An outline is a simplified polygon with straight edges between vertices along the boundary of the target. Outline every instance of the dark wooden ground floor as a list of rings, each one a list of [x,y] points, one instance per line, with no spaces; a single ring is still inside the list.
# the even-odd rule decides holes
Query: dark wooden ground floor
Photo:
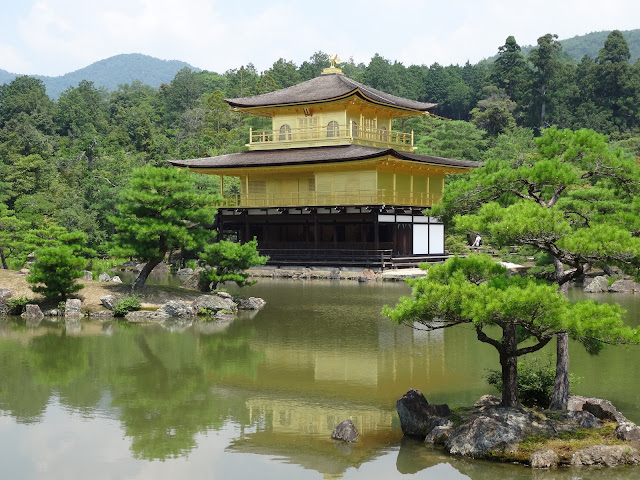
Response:
[[[438,220],[424,215],[419,208],[398,208],[386,206],[357,207],[256,209],[221,209],[217,217],[216,226],[221,236],[243,242],[257,238],[259,250],[271,255],[271,264],[293,264],[297,262],[310,265],[333,264],[337,266],[348,265],[373,265],[379,263],[387,267],[392,258],[402,258],[409,262],[414,257],[421,261],[430,256],[441,258],[444,254],[444,227]]]

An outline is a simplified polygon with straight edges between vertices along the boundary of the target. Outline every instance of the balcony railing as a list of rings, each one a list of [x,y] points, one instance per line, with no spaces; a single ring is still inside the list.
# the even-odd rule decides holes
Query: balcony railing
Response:
[[[391,205],[406,206],[429,207],[439,202],[442,195],[438,193],[402,193],[384,189],[375,191],[313,192],[267,193],[241,194],[225,195],[222,207],[256,207],[263,208],[321,206],[377,205]]]
[[[384,146],[389,145],[403,147],[403,150],[412,150],[414,137],[413,132],[408,133],[390,130],[383,128],[367,128],[351,122],[345,125],[339,125],[336,121],[329,125],[318,126],[303,128],[282,128],[278,130],[264,130],[256,131],[250,130],[250,138],[249,147],[255,149],[282,148],[287,145],[298,143],[304,143],[318,145],[327,145],[351,143],[359,143],[376,146]]]

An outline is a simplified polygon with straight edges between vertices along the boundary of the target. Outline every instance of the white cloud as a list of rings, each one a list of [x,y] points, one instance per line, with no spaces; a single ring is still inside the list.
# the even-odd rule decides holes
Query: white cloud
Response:
[[[514,35],[520,45],[535,44],[537,38],[547,33],[557,33],[561,39],[598,30],[636,28],[640,10],[640,4],[634,0],[608,0],[606,8],[592,0],[578,1],[539,0],[535,3],[504,0],[459,0],[446,3],[420,0],[354,0],[350,1],[326,0],[321,4],[288,0],[245,0],[238,2],[223,0],[114,0],[105,3],[92,0],[25,0],[29,6],[7,8],[0,19],[0,67],[21,73],[62,74],[115,54],[139,52],[165,59],[180,59],[199,67],[220,72],[252,62],[258,70],[268,69],[279,56],[300,64],[318,50],[367,63],[375,53],[406,64],[463,63],[468,59],[472,62],[494,55],[507,36]]]

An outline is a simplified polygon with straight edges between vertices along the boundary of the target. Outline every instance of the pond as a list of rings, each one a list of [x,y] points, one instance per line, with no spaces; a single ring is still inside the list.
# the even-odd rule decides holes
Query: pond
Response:
[[[484,380],[487,370],[498,366],[495,350],[477,341],[473,330],[465,326],[429,333],[394,325],[379,314],[383,304],[393,304],[409,291],[405,284],[308,281],[264,280],[240,293],[264,297],[268,305],[255,315],[244,314],[227,327],[205,322],[187,328],[177,323],[170,328],[86,321],[79,325],[47,323],[29,327],[22,319],[0,319],[0,453],[4,478],[36,479],[203,478],[319,479],[324,478],[367,479],[417,478],[458,479],[512,478],[516,479],[637,478],[640,472],[631,468],[589,471],[566,468],[547,473],[520,466],[458,459],[402,436],[394,402],[410,388],[419,388],[431,403],[447,403],[452,407],[471,404],[481,395],[496,392]],[[629,419],[640,423],[640,390],[637,383],[640,366],[640,348],[607,348],[597,357],[589,357],[579,345],[571,345],[572,373],[581,378],[573,392],[609,398]],[[329,435],[338,422],[350,417],[361,433],[357,444],[349,446],[333,442]],[[627,308],[629,324],[640,324],[640,295],[595,296],[602,301],[619,301]],[[554,352],[550,345],[541,356]]]

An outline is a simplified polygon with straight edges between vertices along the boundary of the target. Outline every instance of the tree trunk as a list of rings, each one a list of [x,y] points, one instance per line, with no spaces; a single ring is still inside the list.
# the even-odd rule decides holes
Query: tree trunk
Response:
[[[517,377],[517,357],[515,353],[517,349],[517,343],[516,326],[512,324],[506,324],[503,328],[502,348],[500,352],[500,361],[502,369],[502,398],[501,407],[517,407],[520,405],[518,396]]]
[[[5,257],[3,249],[0,249],[0,257],[3,269],[8,270],[8,266],[6,262],[6,257]]]
[[[550,409],[557,410],[564,410],[567,408],[569,395],[569,364],[568,337],[568,333],[561,333],[557,335],[557,353],[556,374],[554,383],[554,387],[551,399]]]
[[[154,268],[162,261],[164,257],[158,257],[148,261],[145,265],[140,273],[134,282],[132,289],[134,291],[140,291],[143,287],[149,275]]]
[[[569,365],[570,363],[568,345],[568,333],[561,333],[557,335],[557,347],[556,374],[554,382],[554,386],[551,398],[550,408],[556,410],[562,410],[567,409],[569,393]],[[564,275],[564,267],[561,261],[554,257],[554,263],[556,274],[556,278],[559,279]],[[568,296],[568,282],[564,282],[558,289],[563,295]]]

